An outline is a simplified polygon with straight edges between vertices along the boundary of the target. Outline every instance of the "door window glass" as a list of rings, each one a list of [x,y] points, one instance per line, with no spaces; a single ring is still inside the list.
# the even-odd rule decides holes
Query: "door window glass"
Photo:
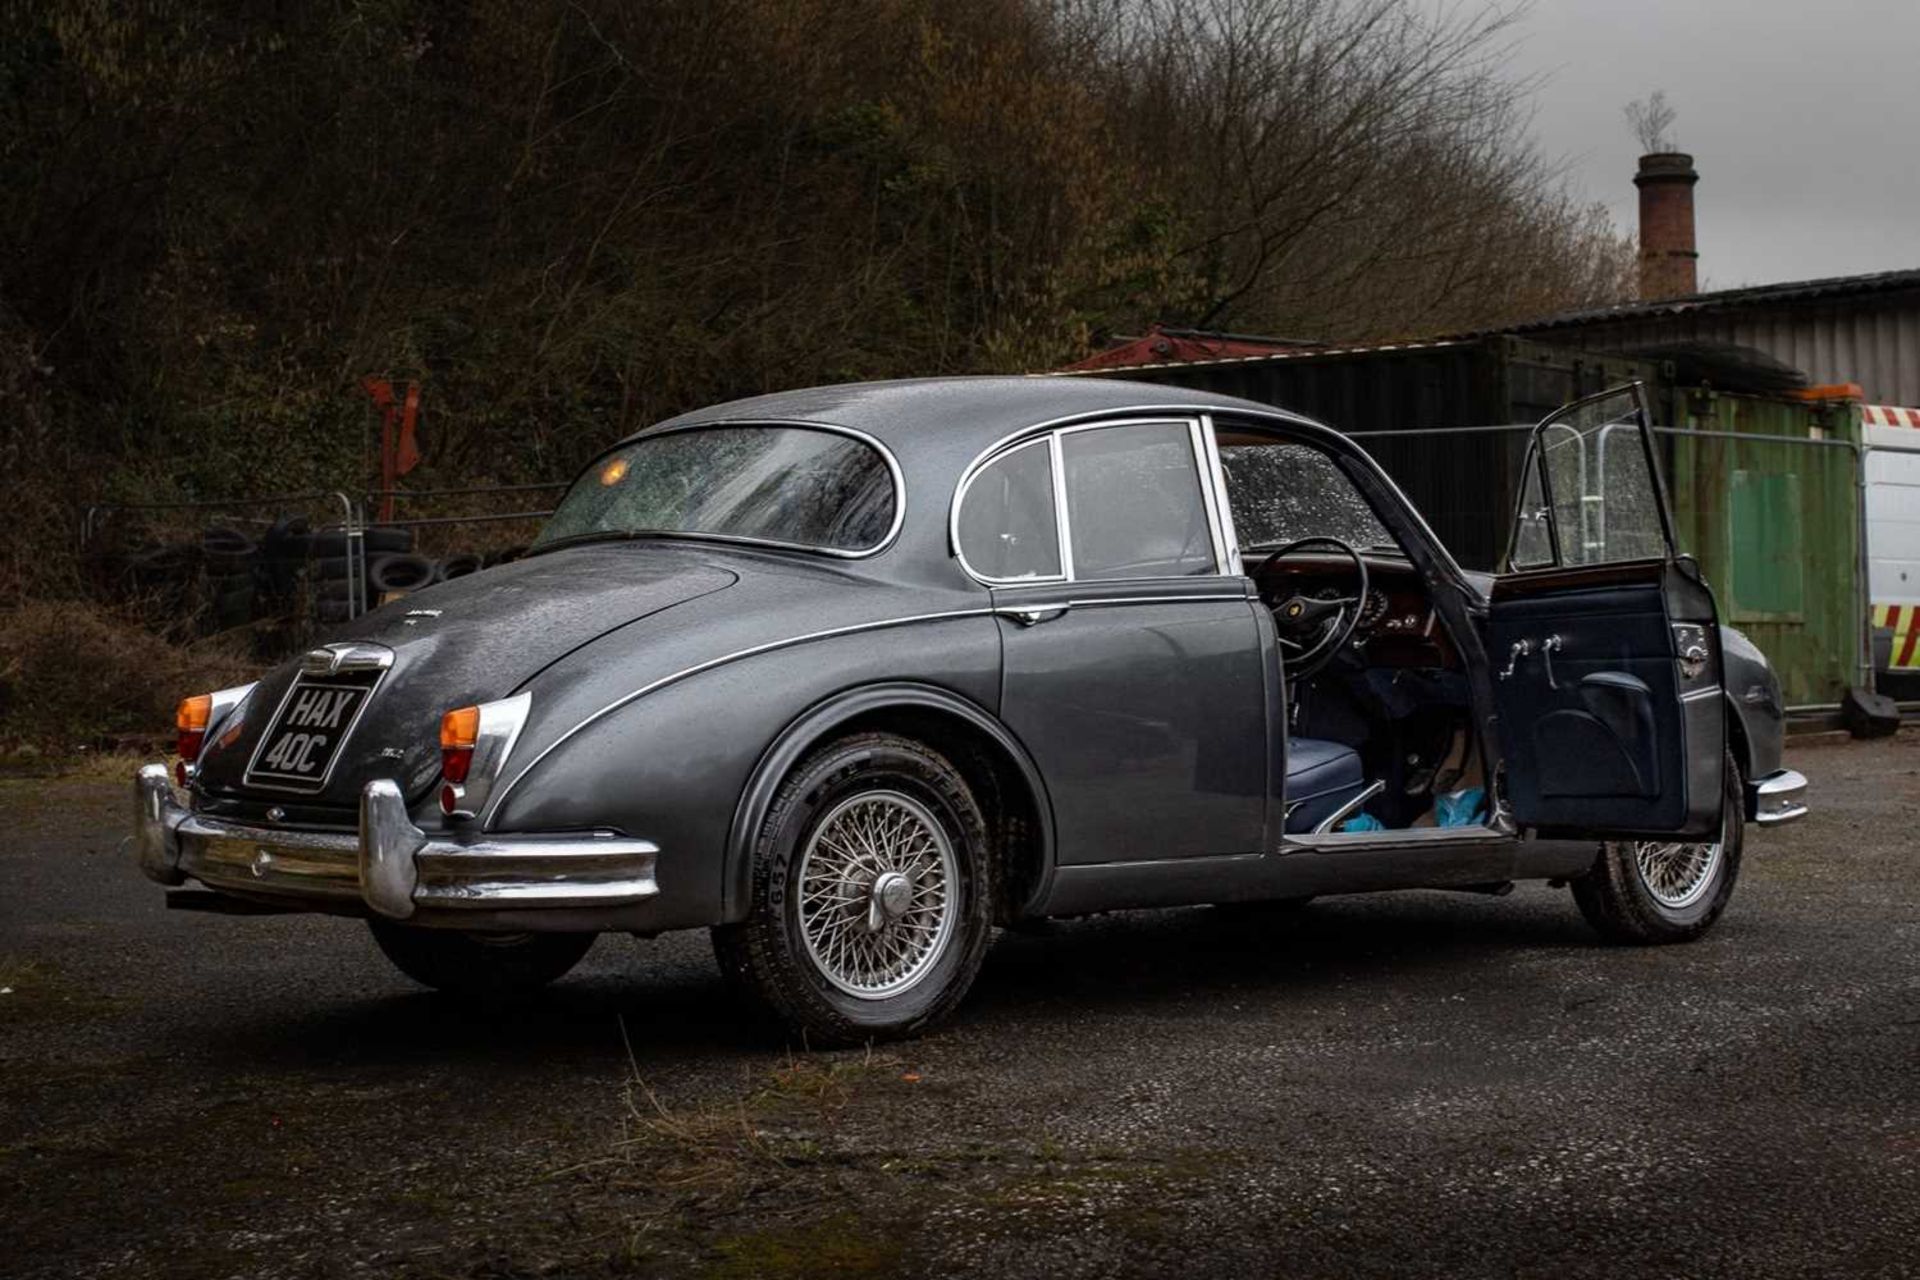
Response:
[[[1047,438],[1020,447],[991,462],[975,475],[962,499],[957,524],[957,544],[967,566],[976,576],[1003,581],[1057,577],[1061,572],[1050,447]]]
[[[1073,568],[1076,579],[1107,579],[1197,575],[1217,572],[1211,533],[1188,426],[1183,423],[1152,423],[1067,433],[1061,439]]]
[[[1629,387],[1567,407],[1539,427],[1524,490],[1512,561],[1515,568],[1554,562],[1544,530],[1529,531],[1528,524],[1537,521],[1549,506],[1540,495],[1541,481],[1550,494],[1552,519],[1559,564],[1569,566],[1658,558],[1669,552],[1660,491],[1651,466],[1647,440],[1648,420],[1639,388]]]

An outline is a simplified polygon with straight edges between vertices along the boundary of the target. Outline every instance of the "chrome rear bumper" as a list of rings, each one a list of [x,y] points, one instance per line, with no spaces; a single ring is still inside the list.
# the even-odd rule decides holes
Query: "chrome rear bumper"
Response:
[[[383,916],[406,921],[422,911],[515,911],[543,908],[581,910],[628,907],[656,896],[657,845],[607,832],[549,835],[479,833],[463,841],[428,835],[412,822],[399,787],[387,779],[369,783],[361,796],[359,832],[286,830],[233,823],[197,814],[179,804],[164,764],[143,767],[136,778],[133,846],[143,872],[161,884],[180,885],[192,878],[211,888],[251,897],[305,902],[318,909],[363,906]]]
[[[1803,799],[1809,782],[1798,771],[1783,769],[1747,783],[1746,817],[1758,826],[1782,825],[1803,818],[1809,810]]]

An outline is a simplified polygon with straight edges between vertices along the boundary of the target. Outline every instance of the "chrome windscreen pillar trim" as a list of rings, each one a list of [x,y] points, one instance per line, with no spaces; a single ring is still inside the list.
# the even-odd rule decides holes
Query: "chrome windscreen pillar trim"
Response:
[[[140,868],[151,879],[163,885],[176,886],[184,883],[187,877],[179,868],[180,851],[176,830],[188,812],[177,803],[167,765],[154,763],[141,767],[136,776],[133,846]]]
[[[1375,780],[1351,797],[1315,826],[1310,834],[1319,835],[1332,833],[1336,826],[1359,810],[1365,803],[1385,789],[1385,781]]]
[[[1777,826],[1798,820],[1807,814],[1809,808],[1804,801],[1808,780],[1796,770],[1782,769],[1747,784],[1747,817],[1758,826]]]
[[[415,913],[414,892],[419,878],[414,857],[427,842],[427,837],[410,819],[403,793],[394,781],[378,778],[368,783],[361,794],[360,812],[359,871],[362,897],[372,910],[390,918],[403,920]]]

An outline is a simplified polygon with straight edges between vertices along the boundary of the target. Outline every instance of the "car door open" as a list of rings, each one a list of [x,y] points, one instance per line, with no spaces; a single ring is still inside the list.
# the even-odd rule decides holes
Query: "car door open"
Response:
[[[1616,838],[1707,836],[1719,829],[1724,790],[1724,720],[1720,643],[1713,598],[1692,560],[1676,553],[1643,389],[1636,383],[1571,403],[1540,424],[1530,437],[1506,570],[1494,583],[1489,609],[1488,650],[1510,803],[1516,822],[1545,831]]]

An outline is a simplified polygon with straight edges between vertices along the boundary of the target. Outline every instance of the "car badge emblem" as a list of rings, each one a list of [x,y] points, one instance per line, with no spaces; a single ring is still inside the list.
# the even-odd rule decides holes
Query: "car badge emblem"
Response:
[[[269,822],[278,823],[283,822],[287,816],[284,808],[278,805],[267,808],[265,816]]]
[[[306,675],[331,676],[347,673],[384,671],[391,667],[394,655],[392,650],[380,645],[356,642],[336,642],[312,650],[303,656],[300,667],[301,673]]]

